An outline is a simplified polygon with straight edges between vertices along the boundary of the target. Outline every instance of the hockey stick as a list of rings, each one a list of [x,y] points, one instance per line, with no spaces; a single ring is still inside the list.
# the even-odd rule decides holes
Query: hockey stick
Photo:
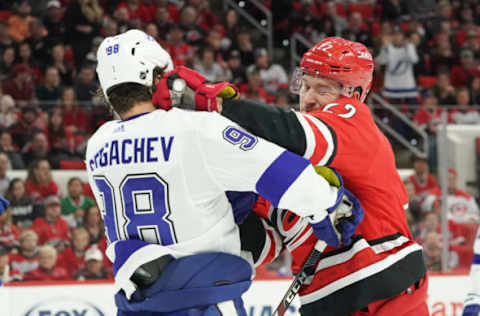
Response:
[[[322,253],[327,245],[323,240],[318,240],[315,245],[314,248],[308,257],[301,270],[297,275],[279,304],[272,316],[284,316],[288,308],[301,287],[309,276],[314,274],[315,266]]]

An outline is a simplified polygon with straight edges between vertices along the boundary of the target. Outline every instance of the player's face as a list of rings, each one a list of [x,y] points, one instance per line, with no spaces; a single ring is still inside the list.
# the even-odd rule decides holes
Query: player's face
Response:
[[[308,112],[313,111],[319,109],[323,106],[334,101],[339,98],[341,88],[339,84],[331,80],[325,78],[315,77],[308,75],[304,75],[302,79],[302,85],[300,91],[300,111],[304,112]]]

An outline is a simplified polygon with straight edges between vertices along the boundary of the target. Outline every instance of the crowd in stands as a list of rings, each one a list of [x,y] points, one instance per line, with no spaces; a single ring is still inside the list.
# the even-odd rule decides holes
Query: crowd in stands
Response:
[[[111,277],[111,267],[103,254],[106,242],[101,219],[88,187],[79,178],[71,178],[67,188],[58,188],[49,169],[82,168],[87,138],[112,115],[96,92],[99,86],[95,71],[97,49],[103,38],[134,28],[141,28],[159,42],[171,55],[175,64],[188,66],[201,72],[211,81],[227,80],[238,85],[242,97],[286,107],[297,101],[288,91],[290,69],[284,67],[290,60],[288,41],[293,33],[300,33],[313,43],[329,36],[339,36],[364,43],[373,53],[375,60],[374,91],[381,94],[428,133],[433,143],[429,161],[417,157],[413,164],[416,174],[404,182],[410,197],[409,219],[415,238],[425,246],[425,255],[430,269],[438,270],[440,263],[440,204],[438,184],[429,170],[436,171],[434,137],[444,111],[450,123],[467,124],[480,123],[480,114],[477,106],[480,102],[480,7],[476,0],[426,1],[374,0],[341,1],[295,0],[262,1],[274,14],[275,55],[265,48],[265,38],[232,9],[224,9],[221,2],[201,0],[0,0],[0,191],[13,205],[0,218],[0,280],[79,280]],[[479,218],[479,210],[472,196],[457,189],[456,172],[450,169],[448,205],[450,220],[451,267],[468,266],[466,256],[471,255],[472,232]],[[10,179],[6,174],[8,169],[29,169],[27,179]],[[247,1],[242,1],[244,9],[256,16],[261,13]],[[309,47],[302,47],[297,53],[301,54]]]

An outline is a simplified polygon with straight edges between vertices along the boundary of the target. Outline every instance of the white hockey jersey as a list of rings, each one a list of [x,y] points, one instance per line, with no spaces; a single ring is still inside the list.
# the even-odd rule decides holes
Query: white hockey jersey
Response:
[[[218,251],[240,255],[240,243],[238,229],[234,221],[233,213],[224,191],[254,191],[271,200],[276,206],[293,210],[301,216],[326,213],[326,209],[336,202],[337,189],[329,186],[324,179],[317,175],[308,161],[247,132],[231,121],[215,113],[193,112],[173,108],[169,111],[158,110],[134,116],[126,120],[111,121],[101,126],[88,142],[86,162],[89,181],[105,222],[108,238],[111,243],[117,240],[140,239],[167,247],[172,255],[179,257],[201,252]]]

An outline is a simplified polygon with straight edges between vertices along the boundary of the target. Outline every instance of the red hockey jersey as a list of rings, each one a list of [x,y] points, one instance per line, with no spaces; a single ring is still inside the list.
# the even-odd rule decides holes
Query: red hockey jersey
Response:
[[[309,114],[292,111],[288,112],[277,108],[273,109],[248,101],[225,104],[222,114],[257,134],[311,160],[313,164],[326,165],[339,171],[343,178],[345,186],[358,197],[365,211],[365,218],[356,230],[357,237],[350,246],[337,249],[327,249],[317,266],[315,275],[308,286],[303,287],[299,293],[302,304],[302,315],[314,315],[321,311],[327,315],[343,315],[362,309],[372,302],[397,295],[424,277],[425,271],[421,248],[413,240],[406,221],[407,195],[403,184],[396,170],[394,155],[390,143],[377,127],[369,109],[365,104],[350,98],[343,97]],[[273,209],[268,201],[260,199],[255,208],[257,213],[269,219],[293,256],[293,271],[297,273],[316,243],[316,238],[306,220],[299,218],[289,211]],[[264,251],[260,261],[268,260],[268,255],[277,251],[270,249]],[[273,238],[266,238],[269,244],[276,246]]]

